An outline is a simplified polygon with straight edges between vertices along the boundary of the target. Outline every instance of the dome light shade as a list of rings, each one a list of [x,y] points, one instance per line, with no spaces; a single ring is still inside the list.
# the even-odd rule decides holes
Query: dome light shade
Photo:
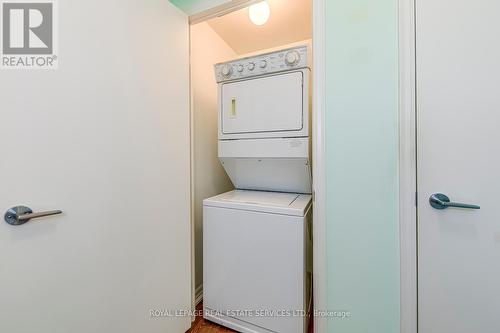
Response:
[[[254,4],[249,7],[249,17],[252,22],[256,25],[261,25],[265,24],[268,20],[270,16],[270,9],[269,5],[266,0],[258,3]]]

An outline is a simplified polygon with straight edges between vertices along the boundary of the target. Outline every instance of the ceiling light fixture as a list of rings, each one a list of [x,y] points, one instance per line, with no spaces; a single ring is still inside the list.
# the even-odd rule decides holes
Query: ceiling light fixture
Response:
[[[270,9],[269,5],[266,0],[258,3],[254,4],[249,7],[249,17],[250,19],[254,24],[259,26],[265,24],[268,20],[270,16]]]

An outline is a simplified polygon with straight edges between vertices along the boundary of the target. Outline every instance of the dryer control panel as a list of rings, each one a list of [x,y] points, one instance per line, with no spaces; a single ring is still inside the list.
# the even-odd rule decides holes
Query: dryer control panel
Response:
[[[216,80],[218,83],[228,81],[242,79],[250,77],[274,73],[295,69],[304,68],[308,67],[308,53],[307,46],[301,46],[274,52],[240,59],[224,63],[215,64],[215,70]]]

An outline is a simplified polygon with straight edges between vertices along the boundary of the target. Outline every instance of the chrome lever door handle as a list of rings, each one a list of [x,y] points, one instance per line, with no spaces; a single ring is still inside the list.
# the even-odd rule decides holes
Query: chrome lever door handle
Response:
[[[56,210],[34,213],[29,207],[23,206],[17,206],[11,208],[6,212],[4,216],[5,222],[11,225],[21,225],[27,222],[32,219],[61,214],[62,214],[62,210]]]
[[[468,209],[480,209],[480,206],[471,204],[458,203],[452,202],[450,201],[449,197],[441,193],[435,193],[430,196],[429,201],[430,205],[434,208],[440,210],[446,209],[446,208],[450,207]]]
[[[38,218],[48,216],[60,214],[63,212],[60,210],[53,210],[51,211],[42,212],[36,213],[30,213],[21,215],[17,215],[17,219],[22,220],[29,220],[34,218]]]

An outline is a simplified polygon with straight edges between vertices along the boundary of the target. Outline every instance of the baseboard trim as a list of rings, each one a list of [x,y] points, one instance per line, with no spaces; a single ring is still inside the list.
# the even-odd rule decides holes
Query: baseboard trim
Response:
[[[195,291],[195,306],[199,305],[202,302],[203,298],[203,284],[202,284],[196,288]]]

